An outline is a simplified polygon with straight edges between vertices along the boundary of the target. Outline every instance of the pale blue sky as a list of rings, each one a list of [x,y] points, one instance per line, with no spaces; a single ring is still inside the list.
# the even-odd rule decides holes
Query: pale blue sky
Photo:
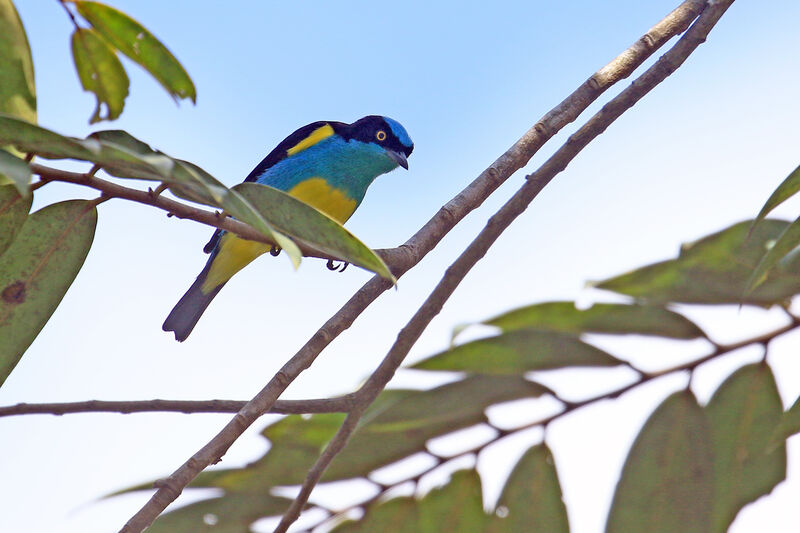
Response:
[[[128,61],[132,89],[122,119],[100,128],[123,128],[168,154],[194,161],[229,185],[239,182],[277,142],[299,126],[320,119],[351,121],[368,114],[387,114],[405,125],[416,145],[408,172],[399,170],[378,179],[348,227],[374,248],[399,245],[554,105],[678,4],[678,0],[378,3],[154,1],[112,1],[153,31],[181,60],[198,86],[198,103],[176,105],[156,83]],[[554,298],[596,299],[583,283],[674,255],[680,244],[755,214],[779,181],[800,162],[799,44],[800,3],[790,0],[738,1],[687,64],[616,123],[560,174],[467,278],[412,352],[415,359],[446,347],[453,326],[523,304]],[[259,260],[229,283],[183,345],[159,329],[163,319],[203,265],[208,228],[137,205],[116,201],[103,204],[93,250],[69,294],[0,392],[0,403],[96,399],[249,398],[368,277],[362,270],[330,274],[319,261],[306,260],[296,274],[285,258]],[[0,531],[86,533],[114,531],[145,501],[142,495],[91,504],[102,494],[171,472],[223,425],[226,416],[76,415],[0,419],[2,501],[15,503],[0,514]],[[522,181],[520,172],[446,238],[441,247],[370,308],[287,392],[296,398],[349,392],[369,373],[449,264]],[[550,435],[575,533],[600,532],[616,475],[630,442],[652,407],[682,382],[674,380],[586,411],[552,428]],[[80,89],[69,54],[70,23],[57,2],[19,0],[18,5],[33,48],[41,125],[69,135],[86,136],[94,97]],[[788,532],[800,521],[796,502],[800,494],[794,443],[789,463],[796,476],[739,518],[732,532]],[[706,314],[698,319],[735,338],[775,317],[736,310]],[[800,395],[799,371],[791,354],[774,358],[785,403]],[[672,361],[674,345],[648,343],[644,359],[639,343],[614,346],[644,365]],[[253,436],[234,445],[223,466],[242,464],[263,450],[263,443]],[[37,205],[86,194],[76,187],[49,185],[37,192]],[[697,380],[701,400],[734,368],[723,362]],[[595,385],[579,374],[570,374],[571,393],[588,394]],[[526,169],[530,173],[575,127],[556,137]],[[497,497],[498,483],[487,475],[487,498]],[[399,383],[422,386],[411,373],[399,374]],[[780,212],[793,217],[800,205],[793,201]]]

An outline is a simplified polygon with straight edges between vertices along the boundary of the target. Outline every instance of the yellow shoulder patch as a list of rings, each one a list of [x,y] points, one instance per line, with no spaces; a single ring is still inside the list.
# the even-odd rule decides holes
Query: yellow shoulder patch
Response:
[[[334,132],[333,128],[328,124],[327,124],[316,129],[304,139],[287,150],[287,156],[291,156],[308,148],[328,137],[332,136]]]
[[[292,196],[314,207],[341,223],[343,223],[354,213],[356,206],[356,201],[350,197],[344,192],[331,186],[326,180],[320,177],[314,177],[303,181],[294,186],[288,193]]]

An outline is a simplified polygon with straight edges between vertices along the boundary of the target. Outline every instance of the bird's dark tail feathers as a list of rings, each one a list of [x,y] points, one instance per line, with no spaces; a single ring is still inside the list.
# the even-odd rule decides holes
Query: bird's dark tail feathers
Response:
[[[212,256],[193,284],[178,302],[167,317],[162,327],[165,332],[173,331],[177,341],[182,342],[188,337],[205,310],[224,285],[224,283],[220,285],[207,294],[202,293],[201,287],[206,278],[214,256]]]

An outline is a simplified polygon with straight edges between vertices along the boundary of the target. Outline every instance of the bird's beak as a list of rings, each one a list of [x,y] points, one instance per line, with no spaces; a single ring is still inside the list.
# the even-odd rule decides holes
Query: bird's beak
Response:
[[[402,167],[408,171],[408,162],[406,156],[401,152],[391,150],[387,150],[387,155],[395,161]]]

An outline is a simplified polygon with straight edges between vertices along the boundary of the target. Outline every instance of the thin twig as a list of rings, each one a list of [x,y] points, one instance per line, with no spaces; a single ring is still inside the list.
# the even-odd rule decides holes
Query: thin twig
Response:
[[[107,401],[93,400],[77,402],[49,403],[19,403],[15,405],[0,406],[0,417],[21,415],[40,414],[60,415],[78,413],[88,413],[111,412],[124,414],[154,412],[199,413],[236,413],[245,405],[246,401],[230,400],[209,400],[199,401],[154,399],[143,401]],[[276,414],[301,414],[349,412],[355,403],[351,394],[337,398],[301,400],[278,400],[269,412]]]
[[[528,206],[544,187],[574,159],[580,151],[626,111],[676,70],[705,39],[708,33],[734,0],[726,0],[709,5],[682,38],[652,66],[616,97],[607,104],[573,135],[557,152],[532,174],[527,177],[527,182],[488,222],[486,226],[447,270],[443,278],[400,333],[385,358],[357,393],[358,403],[310,470],[300,492],[285,513],[274,533],[284,533],[297,518],[311,492],[330,462],[345,446],[365,409],[382,391],[429,323],[439,312],[469,271],[486,253],[499,236]]]
[[[471,183],[444,206],[414,235],[403,245],[396,250],[400,252],[391,264],[393,274],[398,278],[415,265],[440,242],[443,237],[470,212],[480,206],[484,200],[515,172],[524,166],[543,144],[565,126],[576,119],[581,113],[612,85],[628,76],[668,40],[684,31],[697,16],[705,4],[704,0],[686,0],[677,8],[615,59],[592,76],[563,101],[549,112]],[[319,353],[337,336],[351,325],[355,320],[378,296],[391,287],[390,283],[375,276],[353,295],[278,372],[256,396],[211,440],[175,471],[143,507],[131,518],[121,531],[125,533],[141,532],[175,499],[195,476],[207,466],[218,461],[237,438],[263,413],[269,410],[279,396],[294,379],[313,362]]]

